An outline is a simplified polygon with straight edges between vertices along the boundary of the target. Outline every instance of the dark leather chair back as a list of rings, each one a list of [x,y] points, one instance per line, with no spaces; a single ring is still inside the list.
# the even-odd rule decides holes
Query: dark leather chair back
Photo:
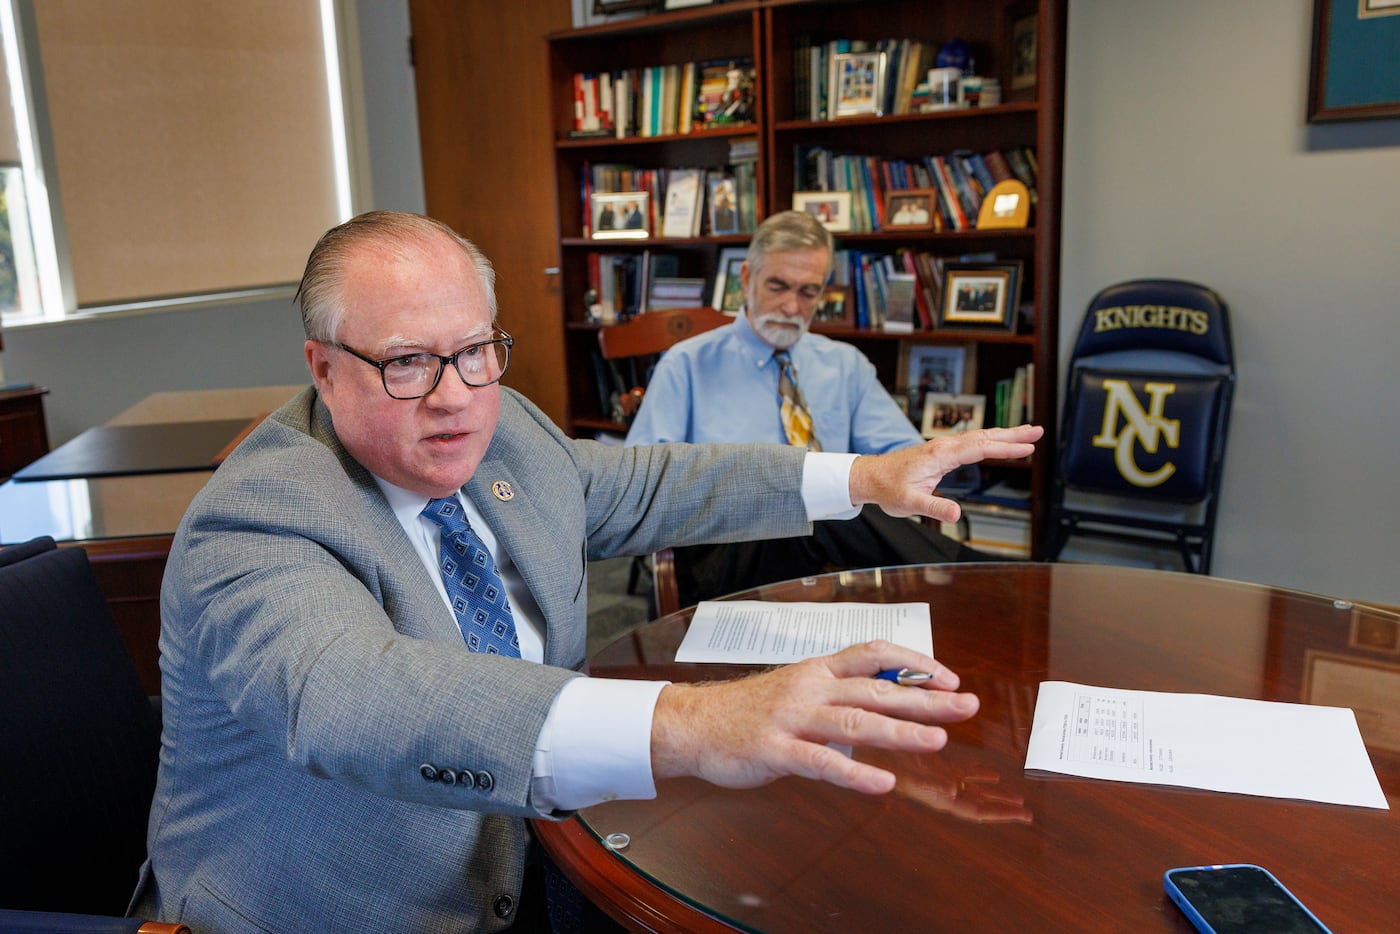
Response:
[[[126,912],[145,853],[146,825],[158,767],[161,726],[82,548],[56,548],[51,538],[0,549],[0,743],[5,759],[0,791],[0,908],[120,916]]]

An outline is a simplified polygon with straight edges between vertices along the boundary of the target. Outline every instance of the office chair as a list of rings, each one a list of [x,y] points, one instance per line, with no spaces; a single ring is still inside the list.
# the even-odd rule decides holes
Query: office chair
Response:
[[[50,537],[0,549],[0,745],[6,760],[0,786],[0,931],[140,931],[146,934],[189,934],[185,926],[123,918],[144,860],[147,819],[156,780],[161,726],[82,548],[57,548]]]
[[[1085,536],[1143,545],[1175,547],[1187,571],[1209,574],[1235,368],[1227,305],[1214,291],[1192,282],[1143,278],[1106,287],[1090,302],[1070,358],[1048,529],[1047,558],[1055,561],[1071,538]]]
[[[634,385],[624,391],[631,396],[633,414],[644,393],[645,377],[659,355],[681,340],[732,322],[734,317],[709,307],[670,309],[643,313],[622,324],[601,328],[598,333],[600,352],[606,361],[627,361]],[[652,554],[650,564],[656,615],[661,616],[679,609],[679,592],[675,572],[673,550],[668,548]],[[628,593],[635,593],[641,574],[647,567],[647,559],[636,557],[629,572]]]

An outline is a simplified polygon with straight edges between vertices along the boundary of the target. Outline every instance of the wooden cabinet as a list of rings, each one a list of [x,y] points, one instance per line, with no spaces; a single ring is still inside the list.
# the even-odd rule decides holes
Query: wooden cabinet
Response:
[[[974,0],[770,0],[695,7],[549,35],[555,180],[559,210],[560,311],[565,335],[566,429],[578,436],[625,429],[612,418],[597,374],[597,326],[587,312],[591,253],[667,251],[677,257],[679,276],[713,279],[722,249],[746,245],[748,235],[734,235],[601,241],[588,238],[583,180],[587,166],[610,162],[645,169],[724,168],[735,140],[753,136],[757,143],[757,217],[789,208],[802,182],[799,152],[818,147],[839,153],[907,160],[964,150],[983,152],[1019,147],[1032,150],[1039,165],[1030,227],[1015,229],[920,230],[836,233],[838,249],[893,253],[906,248],[950,258],[995,253],[998,261],[1021,262],[1021,296],[1031,313],[1012,333],[935,328],[906,333],[818,323],[814,329],[857,345],[874,362],[887,385],[894,389],[903,344],[966,344],[975,378],[974,391],[993,403],[997,383],[1033,363],[1033,420],[1048,430],[1033,461],[983,465],[986,480],[1008,479],[1031,489],[1031,540],[1038,552],[1049,502],[1056,413],[1061,144],[1066,0],[1017,0],[1008,4]],[[934,46],[961,38],[975,60],[975,73],[999,80],[1004,102],[977,108],[812,120],[802,106],[801,47],[842,39],[875,42],[892,38],[921,40]],[[645,137],[569,138],[575,114],[575,74],[699,61],[749,58],[754,62],[755,107],[752,125]],[[1024,41],[1028,24],[1034,37],[1034,83],[1012,79],[1016,65],[1013,31]]]
[[[39,386],[0,391],[0,481],[7,479],[17,471],[49,452],[49,442],[43,407],[43,397],[48,390]]]

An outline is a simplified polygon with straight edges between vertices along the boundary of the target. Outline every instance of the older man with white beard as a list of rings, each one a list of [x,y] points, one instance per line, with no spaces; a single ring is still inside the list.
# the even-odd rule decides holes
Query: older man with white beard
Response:
[[[673,442],[769,442],[850,455],[883,453],[921,443],[919,433],[879,381],[873,364],[853,345],[808,332],[833,265],[832,235],[810,214],[788,210],[768,218],[757,228],[739,272],[746,305],[733,323],[678,343],[658,362],[626,440],[628,446]],[[676,552],[682,604],[774,581],[837,569],[946,561],[987,560],[985,556],[921,525],[868,509],[851,522],[817,522],[811,537],[695,547]]]
[[[757,229],[739,273],[746,304],[734,323],[676,344],[658,363],[626,440],[629,445],[671,442],[753,442],[794,443],[782,420],[782,353],[788,354],[795,382],[811,415],[814,440],[807,446],[830,452],[882,453],[920,443],[920,435],[878,380],[875,367],[855,346],[807,332],[821,301],[832,263],[832,236],[812,215],[788,210],[766,219]]]

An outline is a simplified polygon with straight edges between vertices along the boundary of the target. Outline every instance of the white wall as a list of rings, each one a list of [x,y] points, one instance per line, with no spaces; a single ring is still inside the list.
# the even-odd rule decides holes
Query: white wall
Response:
[[[1358,599],[1400,604],[1400,508],[1395,477],[1400,443],[1400,240],[1400,119],[1311,127],[1305,120],[1313,0],[1070,0],[1061,293],[1061,362],[1065,361],[1084,307],[1098,288],[1129,277],[1164,276],[1196,280],[1217,290],[1231,308],[1238,373],[1213,571],[1216,576],[1269,583]]]

